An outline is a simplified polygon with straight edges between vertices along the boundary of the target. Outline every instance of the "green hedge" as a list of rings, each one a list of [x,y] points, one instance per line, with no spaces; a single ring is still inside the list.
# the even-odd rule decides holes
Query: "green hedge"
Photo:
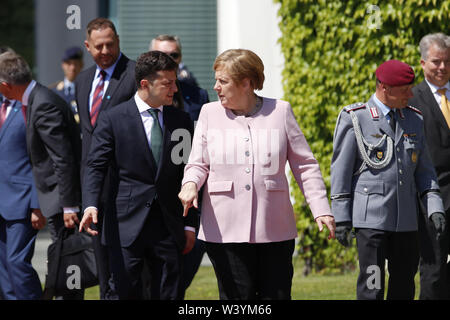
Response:
[[[301,128],[304,133],[315,156],[319,162],[328,190],[330,183],[330,165],[332,154],[332,139],[337,116],[343,106],[360,101],[367,101],[375,89],[375,80],[374,71],[379,64],[386,60],[397,59],[412,65],[416,71],[417,83],[423,79],[418,48],[418,43],[423,35],[433,32],[441,32],[448,33],[450,22],[450,0],[432,1],[405,1],[397,0],[370,2],[355,1],[273,0],[281,5],[278,14],[281,19],[279,26],[283,37],[279,40],[285,59],[285,66],[283,72],[284,99],[290,102]],[[292,180],[294,188],[293,193],[296,201],[294,208],[298,218],[298,228],[300,235],[299,253],[316,272],[338,272],[356,267],[357,253],[355,246],[345,249],[335,241],[328,241],[326,232],[319,234],[308,207],[294,180]]]

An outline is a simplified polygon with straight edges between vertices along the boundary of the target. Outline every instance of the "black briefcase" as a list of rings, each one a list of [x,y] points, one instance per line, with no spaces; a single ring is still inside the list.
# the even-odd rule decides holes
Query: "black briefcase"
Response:
[[[73,290],[89,288],[98,284],[97,269],[91,236],[84,232],[79,232],[77,228],[70,229],[63,227],[59,230],[57,240],[48,247],[47,256],[47,272],[43,299],[51,299],[55,296],[58,296],[72,292]]]

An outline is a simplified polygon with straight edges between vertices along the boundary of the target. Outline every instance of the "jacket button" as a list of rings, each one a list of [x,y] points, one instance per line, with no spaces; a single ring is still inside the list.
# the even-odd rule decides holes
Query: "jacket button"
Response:
[[[246,173],[250,173],[251,172],[250,168],[246,168],[245,171]]]
[[[366,194],[368,192],[368,188],[364,187],[366,188],[363,189]]]
[[[152,207],[150,206],[152,205],[148,202],[146,202],[145,206],[148,208]]]
[[[246,190],[250,190],[251,189],[250,185],[247,184],[245,187]]]
[[[250,152],[248,151],[246,151],[245,154],[245,156],[249,157],[250,156]]]

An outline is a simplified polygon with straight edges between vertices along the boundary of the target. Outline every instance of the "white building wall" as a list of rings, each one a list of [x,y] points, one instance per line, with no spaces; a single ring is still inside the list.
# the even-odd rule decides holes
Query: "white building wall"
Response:
[[[281,52],[281,47],[277,42],[281,35],[278,25],[279,19],[277,15],[279,4],[275,4],[272,0],[217,0],[218,38],[218,54],[228,49],[234,49],[239,48],[253,50],[262,60],[265,67],[265,81],[263,89],[258,94],[268,97],[281,99],[283,97],[282,82],[282,77],[281,73],[284,65],[284,59]]]

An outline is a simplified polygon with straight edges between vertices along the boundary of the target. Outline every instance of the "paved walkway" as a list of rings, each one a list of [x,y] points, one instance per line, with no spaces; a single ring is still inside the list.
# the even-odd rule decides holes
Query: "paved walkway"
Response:
[[[39,276],[41,283],[45,283],[45,275],[47,270],[46,259],[47,253],[47,249],[51,242],[50,234],[46,226],[45,228],[39,231],[36,242],[34,255],[32,261],[33,266],[36,270]],[[207,255],[205,254],[202,261],[202,265],[212,265]]]

